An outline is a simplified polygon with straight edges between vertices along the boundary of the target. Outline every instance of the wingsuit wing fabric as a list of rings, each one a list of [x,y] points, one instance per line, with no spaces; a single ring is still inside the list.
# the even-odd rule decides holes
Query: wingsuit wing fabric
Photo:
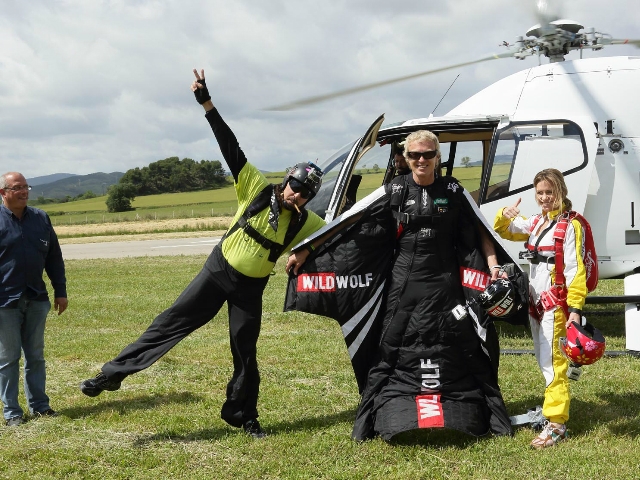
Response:
[[[425,189],[420,189],[405,178],[403,186],[396,182],[360,201],[368,204],[358,222],[347,226],[330,242],[313,254],[288,284],[285,310],[299,310],[335,318],[341,326],[362,397],[352,436],[359,441],[377,435],[389,439],[401,432],[418,428],[452,428],[477,436],[489,433],[512,434],[511,426],[498,384],[497,373],[499,350],[497,334],[493,323],[472,300],[483,291],[489,279],[485,258],[480,250],[477,229],[482,228],[493,234],[454,178],[444,177]],[[401,233],[393,216],[394,196],[404,188],[409,190],[408,210],[421,211],[416,205],[423,203],[431,215],[425,227],[425,215],[412,217],[421,220],[414,225],[408,218]],[[458,304],[465,305],[469,314],[457,321],[450,310]],[[500,263],[511,259],[492,234]],[[326,227],[333,228],[345,220],[340,217]],[[526,297],[523,313],[526,319]]]
[[[380,332],[381,315],[384,311],[384,289],[395,242],[395,221],[388,212],[382,209],[382,202],[378,201],[365,210],[364,215],[357,223],[349,226],[311,256],[299,271],[298,276],[290,276],[288,285],[284,311],[297,310],[326,316],[337,320],[342,330],[359,388],[362,393],[372,361],[376,354]],[[335,223],[340,223],[340,217]]]

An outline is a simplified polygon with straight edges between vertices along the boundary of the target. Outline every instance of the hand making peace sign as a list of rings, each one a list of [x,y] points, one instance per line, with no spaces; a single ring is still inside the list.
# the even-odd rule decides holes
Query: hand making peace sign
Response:
[[[204,71],[202,68],[199,74],[197,69],[193,69],[193,72],[196,78],[196,79],[191,85],[191,89],[194,93],[196,99],[207,111],[213,108],[213,104],[211,102],[211,98],[206,85]]]

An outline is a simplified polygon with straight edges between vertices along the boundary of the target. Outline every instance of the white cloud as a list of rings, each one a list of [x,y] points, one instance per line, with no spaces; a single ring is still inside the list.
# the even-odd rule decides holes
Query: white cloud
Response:
[[[0,171],[21,170],[27,177],[62,172],[78,173],[123,171],[171,156],[199,159],[221,159],[214,139],[189,89],[193,68],[204,68],[214,101],[235,132],[250,161],[265,170],[280,170],[298,160],[323,159],[361,134],[380,113],[386,112],[388,122],[429,115],[458,73],[459,77],[436,111],[441,115],[480,89],[509,74],[536,64],[538,59],[493,61],[412,80],[291,112],[264,112],[261,108],[314,95],[472,60],[500,50],[502,40],[512,42],[536,22],[529,3],[500,0],[489,1],[359,0],[296,1],[224,0],[107,0],[87,2],[80,0],[7,0],[0,14]],[[640,12],[633,0],[612,0],[604,4],[595,0],[565,2],[564,16],[620,38],[639,38]],[[638,55],[640,51],[626,45],[584,55]]]

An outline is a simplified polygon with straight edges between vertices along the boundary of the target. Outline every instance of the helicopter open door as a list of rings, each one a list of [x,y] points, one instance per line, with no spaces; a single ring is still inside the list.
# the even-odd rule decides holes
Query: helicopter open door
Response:
[[[378,133],[384,120],[384,114],[381,114],[372,124],[361,138],[353,144],[348,145],[319,166],[324,171],[323,184],[318,195],[308,203],[307,208],[315,212],[329,222],[349,208],[356,200],[356,193],[362,177],[353,173],[355,167],[363,156],[374,147],[377,146],[376,142]]]

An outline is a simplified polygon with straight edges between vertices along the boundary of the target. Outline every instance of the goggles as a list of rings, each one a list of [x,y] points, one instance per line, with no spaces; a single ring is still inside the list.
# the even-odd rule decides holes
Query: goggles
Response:
[[[301,182],[295,178],[291,178],[288,183],[290,188],[294,193],[299,193],[302,198],[307,199],[311,196],[312,192]]]

